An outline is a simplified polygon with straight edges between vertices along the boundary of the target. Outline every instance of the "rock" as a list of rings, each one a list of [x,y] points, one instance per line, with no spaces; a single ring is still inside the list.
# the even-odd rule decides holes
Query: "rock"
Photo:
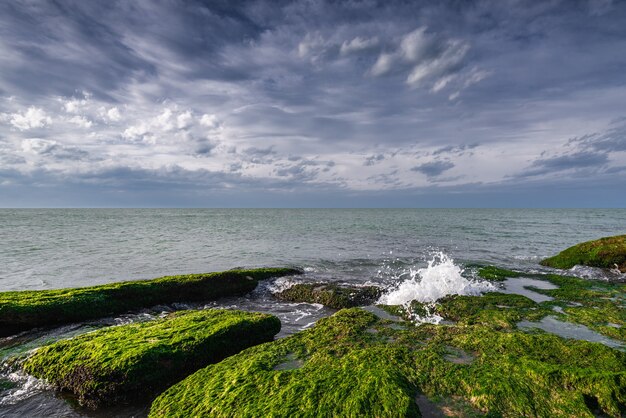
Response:
[[[561,269],[569,269],[576,265],[580,265],[610,269],[617,269],[622,273],[626,273],[626,235],[619,235],[581,243],[571,247],[552,257],[542,260],[540,264],[546,266]]]
[[[605,414],[618,418],[626,405],[626,354],[600,344],[566,339],[550,334],[529,334],[513,329],[501,331],[479,323],[449,326],[427,324],[399,329],[387,327],[387,321],[359,308],[341,310],[331,317],[322,319],[312,328],[286,338],[250,348],[221,362],[202,369],[168,389],[153,402],[149,417],[228,416],[246,417],[269,416],[300,416],[419,417],[424,404],[416,403],[416,394],[421,393],[434,400],[454,399],[460,410],[475,410],[494,416],[592,416],[589,399]],[[283,367],[288,362],[297,362],[297,367]]]
[[[119,282],[97,286],[69,289],[4,292],[0,293],[0,337],[10,335],[27,329],[81,321],[114,315],[138,309],[169,303],[213,300],[221,297],[243,295],[255,289],[259,280],[287,275],[302,274],[301,270],[290,268],[262,268],[247,270],[234,270],[212,273],[170,276],[149,280]]]
[[[45,379],[57,389],[73,393],[82,407],[94,408],[150,398],[179,380],[210,363],[214,363],[245,348],[271,340],[280,330],[280,320],[271,315],[230,310],[209,309],[198,311],[181,311],[173,313],[163,319],[106,328],[70,339],[64,340],[42,347],[26,360],[23,366],[24,371],[36,377]]]
[[[374,286],[353,286],[324,283],[313,283],[311,284],[297,284],[281,292],[274,295],[278,299],[286,301],[295,302],[318,303],[331,308],[338,309],[368,305],[373,303],[381,296],[381,289]]]

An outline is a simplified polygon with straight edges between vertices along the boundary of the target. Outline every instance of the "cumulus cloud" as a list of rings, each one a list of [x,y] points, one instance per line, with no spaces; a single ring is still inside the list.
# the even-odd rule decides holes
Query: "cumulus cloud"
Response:
[[[9,116],[9,123],[14,127],[22,131],[37,128],[41,128],[52,123],[52,119],[48,116],[44,110],[38,107],[30,106],[27,110],[22,113],[14,113]]]
[[[83,128],[87,129],[92,127],[93,123],[92,121],[83,116],[75,116],[69,119],[68,120],[68,121],[82,128]]]
[[[107,110],[106,111],[106,115],[107,119],[113,122],[117,122],[121,120],[122,117],[120,112],[118,108],[117,107],[113,107]]]

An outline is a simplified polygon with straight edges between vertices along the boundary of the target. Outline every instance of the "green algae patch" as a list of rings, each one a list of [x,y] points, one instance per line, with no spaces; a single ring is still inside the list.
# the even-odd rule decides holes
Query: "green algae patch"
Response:
[[[213,273],[170,276],[149,280],[119,282],[99,286],[53,290],[0,292],[0,336],[9,335],[32,328],[88,320],[122,313],[136,309],[177,302],[207,301],[227,296],[243,295],[255,289],[259,280],[287,275],[300,274],[300,270],[289,268],[262,268],[246,270],[234,270]]]
[[[562,320],[583,325],[608,337],[621,341],[626,343],[626,284],[587,280],[575,277],[563,276],[552,274],[540,275],[540,277],[559,287],[555,289],[533,289],[533,291],[553,297],[553,301],[541,304],[542,307],[548,308],[559,307],[562,312],[558,317]]]
[[[361,309],[354,308],[340,311],[332,317],[322,319],[312,328],[286,338],[247,349],[236,355],[202,369],[168,389],[153,402],[149,417],[224,416],[252,417],[261,416],[293,416],[308,417],[355,416],[420,417],[419,396],[425,395],[444,411],[446,400],[454,399],[473,413],[467,415],[516,416],[592,417],[595,407],[608,416],[619,417],[626,409],[626,354],[597,343],[569,340],[545,333],[527,334],[514,329],[497,329],[482,324],[444,325],[425,324],[398,329],[387,326],[387,321]],[[283,363],[298,360],[298,368],[280,368]],[[528,301],[518,300],[519,306],[532,306]]]
[[[499,329],[514,328],[516,323],[523,319],[536,320],[551,312],[525,296],[514,294],[507,294],[495,292],[491,292],[480,296],[466,296],[454,295],[443,298],[435,307],[435,312],[443,318],[463,324],[479,324]]]
[[[486,266],[484,267],[480,267],[477,272],[477,276],[486,280],[493,281],[503,281],[509,278],[514,278],[521,277],[522,273],[517,272],[510,270],[505,269],[494,266]]]
[[[314,283],[310,284],[297,284],[281,292],[273,295],[280,300],[295,302],[318,303],[330,308],[337,309],[368,305],[376,301],[382,293],[380,288],[373,286],[344,286],[335,284],[323,283]]]
[[[204,366],[216,362],[245,348],[271,340],[280,330],[280,321],[272,315],[228,310],[207,309],[199,311],[180,311],[158,320],[107,328],[42,347],[23,363],[24,371],[36,377],[45,379],[59,390],[75,394],[80,405],[92,408],[150,398],[177,381]]]
[[[603,238],[578,244],[567,249],[552,257],[542,260],[540,264],[546,266],[561,269],[569,269],[576,265],[580,265],[612,269],[615,268],[619,269],[621,273],[626,273],[626,235],[615,236]]]

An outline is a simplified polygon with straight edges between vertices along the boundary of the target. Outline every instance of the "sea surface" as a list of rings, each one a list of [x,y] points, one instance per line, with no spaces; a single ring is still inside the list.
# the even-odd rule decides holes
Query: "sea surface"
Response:
[[[0,378],[14,382],[16,388],[0,392],[0,417],[43,416],[81,417],[88,416],[145,416],[146,405],[108,410],[100,414],[81,410],[46,388],[43,383],[22,375],[4,360],[52,340],[81,333],[101,326],[154,318],[164,310],[185,308],[224,307],[270,312],[281,318],[283,326],[280,337],[305,329],[334,311],[318,305],[277,302],[271,294],[298,282],[332,282],[379,286],[386,290],[381,303],[404,303],[414,299],[431,302],[448,293],[477,294],[494,289],[492,284],[472,279],[472,265],[489,264],[526,271],[550,271],[538,265],[538,261],[577,243],[601,237],[626,233],[626,209],[0,209],[0,291],[48,289],[95,285],[117,281],[153,278],[167,275],[216,271],[239,267],[296,266],[305,269],[305,275],[268,281],[246,297],[226,299],[211,303],[165,307],[84,324],[74,324],[52,330],[30,332],[13,339],[0,339]],[[593,269],[575,269],[568,273],[594,278],[605,278],[600,271]]]

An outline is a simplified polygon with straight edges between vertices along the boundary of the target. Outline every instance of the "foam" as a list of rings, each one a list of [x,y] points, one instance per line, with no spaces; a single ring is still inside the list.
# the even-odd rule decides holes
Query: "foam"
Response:
[[[424,303],[433,303],[446,296],[455,294],[462,295],[479,295],[485,292],[497,290],[495,286],[487,281],[469,280],[462,276],[463,269],[454,263],[454,260],[443,252],[437,252],[425,268],[415,269],[410,267],[408,271],[409,278],[390,291],[382,295],[378,303],[389,305],[400,305],[409,306],[412,301],[416,301]]]

